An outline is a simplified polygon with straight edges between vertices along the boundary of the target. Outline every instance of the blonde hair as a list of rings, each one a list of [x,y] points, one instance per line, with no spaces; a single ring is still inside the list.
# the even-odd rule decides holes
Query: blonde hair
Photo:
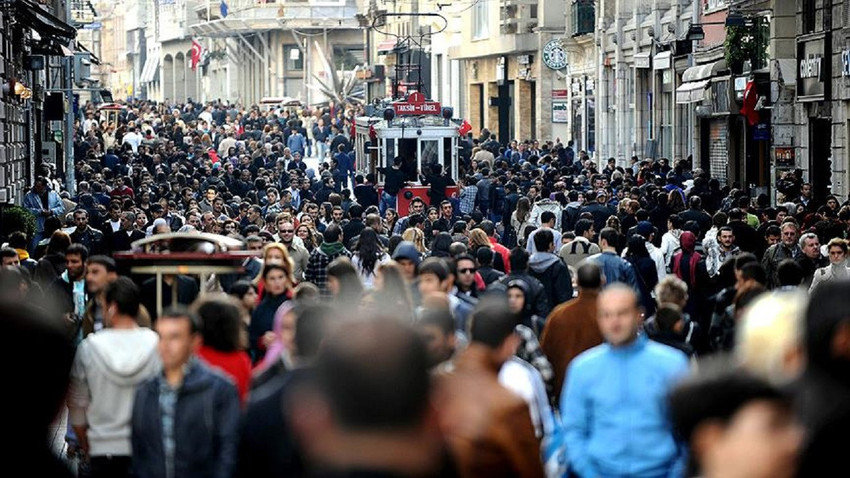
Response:
[[[485,247],[492,248],[492,246],[487,235],[483,230],[477,228],[470,231],[469,236],[469,245],[470,249],[478,247]]]
[[[424,234],[419,228],[412,227],[405,230],[402,235],[402,239],[409,242],[413,243],[418,253],[426,253],[427,249],[424,242]]]
[[[802,365],[798,360],[802,357],[803,335],[803,323],[808,297],[802,290],[765,294],[750,305],[737,325],[736,344],[734,355],[737,362],[747,370],[772,383],[778,385],[787,383],[795,378],[801,370]]]
[[[294,263],[290,256],[286,247],[280,243],[273,242],[266,245],[263,250],[263,266],[254,281],[257,285],[263,278],[268,252],[274,249],[280,251],[283,257],[283,261],[281,265],[286,271],[287,280],[291,286],[295,284],[293,272],[294,268]]]

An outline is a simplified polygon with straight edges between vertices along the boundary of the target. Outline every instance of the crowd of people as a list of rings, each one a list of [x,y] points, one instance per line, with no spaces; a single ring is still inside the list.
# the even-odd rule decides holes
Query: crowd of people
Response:
[[[39,456],[34,465],[50,476],[69,475],[43,439],[57,413],[67,413],[67,461],[91,477],[369,476],[774,477],[843,475],[839,451],[850,414],[850,270],[847,260],[850,206],[835,196],[816,198],[798,170],[781,174],[777,204],[713,177],[687,159],[596,160],[560,141],[500,141],[486,130],[463,139],[459,172],[436,166],[417,172],[410,158],[398,157],[387,168],[358,172],[352,146],[354,117],[362,112],[352,107],[266,111],[222,103],[170,105],[136,102],[126,105],[117,123],[101,122],[91,107],[77,124],[74,145],[77,194],[72,197],[46,167],[22,203],[36,218],[35,234],[13,231],[0,249],[0,297],[9,319],[0,323],[17,341],[2,352],[9,362],[33,355],[27,344],[48,344],[50,356],[37,358],[29,375],[15,378],[39,391],[35,411],[14,418],[24,438],[11,448]],[[130,250],[136,240],[173,232],[217,234],[238,240],[257,256],[244,259],[241,272],[198,278],[177,273],[157,279],[127,274],[112,254]],[[399,215],[398,196],[412,180],[431,187]],[[13,409],[32,409],[29,394],[10,398]]]

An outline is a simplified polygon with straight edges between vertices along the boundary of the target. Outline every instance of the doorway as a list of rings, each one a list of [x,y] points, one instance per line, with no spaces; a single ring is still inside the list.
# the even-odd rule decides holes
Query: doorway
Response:
[[[831,158],[832,154],[831,145],[831,120],[827,118],[811,118],[809,129],[809,179],[812,186],[813,199],[817,203],[822,203],[831,192],[831,183],[832,175]]]

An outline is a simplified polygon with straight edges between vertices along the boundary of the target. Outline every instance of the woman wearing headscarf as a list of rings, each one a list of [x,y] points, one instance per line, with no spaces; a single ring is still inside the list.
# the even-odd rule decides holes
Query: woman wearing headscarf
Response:
[[[642,236],[635,234],[628,239],[628,247],[625,258],[634,268],[639,288],[641,304],[647,317],[655,313],[656,305],[655,301],[652,296],[652,292],[658,281],[658,273],[655,262],[650,256],[646,246],[645,240]]]
[[[290,298],[294,281],[292,276],[291,269],[280,263],[268,263],[264,265],[261,277],[264,285],[264,297],[252,314],[251,323],[249,327],[249,343],[252,359],[255,364],[263,359],[269,347],[273,344],[277,337],[273,330],[276,312],[280,306]]]

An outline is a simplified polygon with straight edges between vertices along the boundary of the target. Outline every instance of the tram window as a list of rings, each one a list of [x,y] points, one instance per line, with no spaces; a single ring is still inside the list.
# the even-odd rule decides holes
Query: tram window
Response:
[[[443,138],[443,149],[444,167],[444,171],[450,172],[453,166],[453,162],[452,160],[453,156],[452,145],[452,138]]]
[[[406,165],[410,165],[411,166],[401,168],[407,173],[407,181],[417,181],[416,160],[417,162],[417,139],[413,138],[414,139],[398,139],[398,149],[396,154],[404,160]],[[388,161],[392,161],[391,157]]]
[[[439,163],[439,142],[436,140],[428,140],[426,141],[421,141],[421,151],[420,166],[422,174],[430,173],[432,169],[432,165]]]

